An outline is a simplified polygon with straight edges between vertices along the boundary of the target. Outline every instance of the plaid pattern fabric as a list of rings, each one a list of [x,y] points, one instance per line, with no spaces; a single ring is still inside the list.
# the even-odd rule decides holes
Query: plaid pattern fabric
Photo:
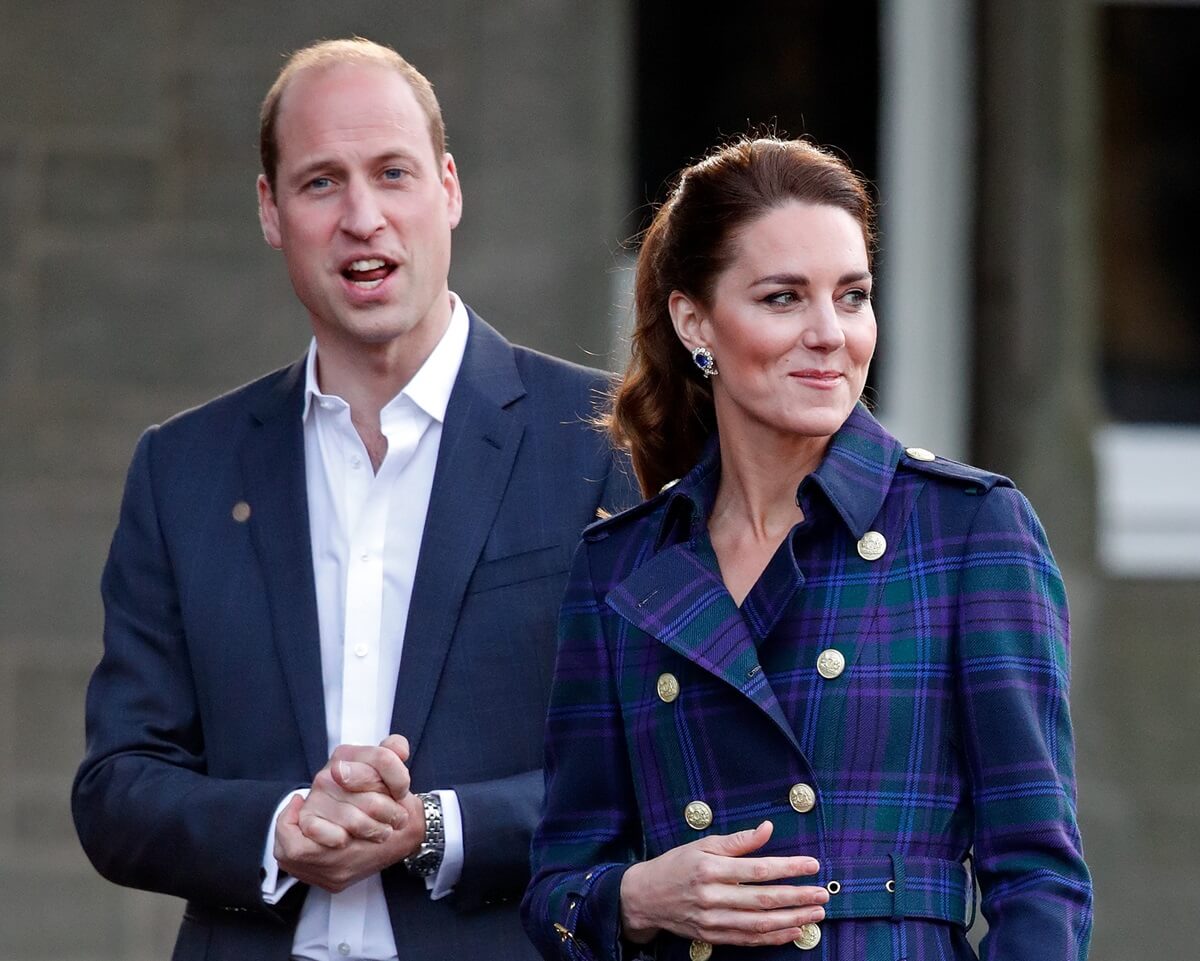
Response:
[[[546,958],[618,958],[631,953],[619,940],[619,883],[627,865],[710,833],[731,833],[771,819],[776,827],[765,853],[810,853],[823,863],[817,882],[838,881],[816,949],[715,947],[713,958],[943,961],[976,957],[963,935],[974,896],[964,864],[971,852],[989,928],[981,957],[995,961],[1061,961],[1086,958],[1091,922],[1091,888],[1076,824],[1072,737],[1067,703],[1068,623],[1061,579],[1034,510],[1007,479],[952,462],[914,459],[860,406],[835,437],[824,461],[798,488],[806,521],[793,529],[738,609],[724,586],[705,530],[721,469],[715,443],[694,470],[670,491],[589,530],[578,552],[560,618],[560,645],[547,731],[546,810],[532,847],[534,876],[522,906],[526,927]],[[713,822],[704,832],[688,827],[683,809],[697,799],[711,807]],[[663,934],[653,948],[658,958],[688,958],[688,941]],[[793,809],[788,792],[797,784],[810,785],[817,802],[807,814]],[[887,541],[881,557],[867,561],[855,546],[871,530]],[[817,669],[818,656],[831,649],[843,655],[843,672],[827,679]],[[680,692],[672,701],[659,696],[656,683],[664,672],[674,676]]]

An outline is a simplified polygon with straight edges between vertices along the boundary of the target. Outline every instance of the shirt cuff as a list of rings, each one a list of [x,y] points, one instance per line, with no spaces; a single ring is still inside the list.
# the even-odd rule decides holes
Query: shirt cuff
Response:
[[[464,859],[464,849],[461,811],[456,792],[452,790],[441,790],[433,792],[439,797],[442,807],[444,838],[444,849],[442,863],[435,874],[425,879],[426,886],[432,900],[438,900],[450,894],[461,877]]]
[[[287,794],[278,805],[271,820],[265,843],[262,862],[262,878],[261,891],[264,903],[271,905],[277,904],[287,892],[298,882],[296,878],[281,872],[274,854],[274,842],[278,818],[292,798],[296,796],[307,798],[310,789],[298,789]]]

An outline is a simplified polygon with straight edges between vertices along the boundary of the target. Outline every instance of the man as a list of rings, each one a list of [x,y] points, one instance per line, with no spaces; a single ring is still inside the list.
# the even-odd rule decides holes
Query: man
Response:
[[[87,753],[74,784],[73,811],[82,843],[98,869],[111,880],[188,899],[175,958],[278,959],[532,957],[514,906],[527,879],[527,846],[542,797],[541,753],[557,609],[575,540],[598,510],[632,502],[631,485],[602,438],[586,424],[603,376],[508,344],[447,289],[451,238],[463,205],[454,159],[445,150],[440,109],[427,80],[392,50],[356,39],[322,43],[293,55],[263,103],[259,209],[264,238],[283,253],[295,291],[309,314],[315,339],[304,360],[147,431],[137,446],[104,578],[105,650],[87,694]]]

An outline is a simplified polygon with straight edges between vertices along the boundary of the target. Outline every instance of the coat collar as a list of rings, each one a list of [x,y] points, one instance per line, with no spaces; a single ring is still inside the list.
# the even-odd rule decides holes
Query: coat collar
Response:
[[[719,445],[714,435],[695,468],[665,494],[653,554],[606,594],[606,602],[617,614],[752,700],[795,745],[795,734],[759,664],[757,644],[770,630],[804,578],[791,551],[778,551],[765,572],[766,586],[752,590],[739,610],[728,593],[712,558],[705,560],[706,526],[716,495],[720,474]],[[879,515],[901,454],[900,446],[860,404],[833,438],[822,464],[798,484],[797,499],[809,519],[821,514],[848,527],[857,540]]]
[[[834,436],[821,464],[798,484],[796,498],[807,516],[813,516],[818,506],[814,500],[814,490],[821,492],[856,540],[867,532],[883,505],[902,455],[902,447],[859,402]],[[656,538],[656,550],[686,539],[693,540],[711,513],[720,479],[720,458],[718,437],[714,434],[709,440],[697,465],[668,492]]]

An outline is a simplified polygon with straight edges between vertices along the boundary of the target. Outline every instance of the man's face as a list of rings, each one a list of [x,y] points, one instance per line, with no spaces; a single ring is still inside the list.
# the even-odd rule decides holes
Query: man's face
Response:
[[[461,217],[461,193],[452,157],[434,155],[427,120],[405,79],[392,69],[375,65],[341,64],[302,72],[292,80],[283,94],[277,121],[278,164],[274,190],[261,175],[258,184],[260,220],[267,243],[283,251],[293,287],[309,313],[318,342],[354,353],[400,343],[429,351],[449,323],[450,305],[447,285],[452,231]]]

